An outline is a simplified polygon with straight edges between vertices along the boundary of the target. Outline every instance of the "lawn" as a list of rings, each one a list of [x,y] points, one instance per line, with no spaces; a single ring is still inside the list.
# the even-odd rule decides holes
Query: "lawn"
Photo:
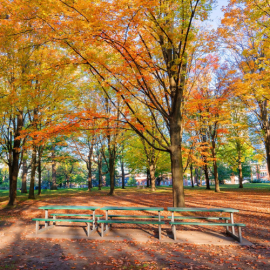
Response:
[[[128,188],[124,190],[116,189],[116,196],[107,196],[108,188],[104,188],[101,192],[96,187],[91,193],[84,189],[63,189],[55,191],[45,190],[43,194],[35,200],[26,200],[27,195],[18,195],[19,201],[17,206],[13,208],[5,208],[7,201],[7,191],[0,191],[2,209],[0,213],[0,269],[112,269],[270,269],[270,199],[269,184],[250,184],[239,190],[236,185],[222,185],[220,193],[216,193],[212,190],[205,190],[205,187],[185,188],[186,207],[230,207],[239,209],[239,213],[235,217],[235,221],[247,224],[243,231],[243,237],[252,242],[255,246],[226,246],[161,243],[155,240],[144,243],[129,241],[78,240],[56,239],[45,240],[34,238],[30,239],[25,237],[35,231],[35,225],[31,218],[45,215],[42,211],[38,210],[39,206],[50,204],[91,205],[103,206],[107,205],[128,206],[160,206],[166,208],[172,205],[172,193],[170,187],[157,187],[157,191],[153,193],[148,189]],[[223,232],[223,228],[213,227],[212,229],[217,232]],[[182,230],[199,230],[196,226]],[[164,215],[168,216],[170,212],[164,211]],[[167,230],[171,230],[168,225]]]

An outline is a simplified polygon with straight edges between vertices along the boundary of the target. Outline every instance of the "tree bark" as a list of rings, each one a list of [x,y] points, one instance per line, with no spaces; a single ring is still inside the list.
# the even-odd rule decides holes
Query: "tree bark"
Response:
[[[115,189],[114,191],[115,187],[114,179],[115,171],[115,160],[114,155],[110,155],[109,160],[109,167],[110,183],[110,191],[108,195],[115,195]]]
[[[270,121],[268,100],[264,100],[259,102],[259,105],[261,113],[261,127],[263,131],[264,136],[264,140],[266,157],[267,166],[269,178],[270,178]]]
[[[30,183],[29,194],[28,199],[35,199],[34,189],[35,183],[36,164],[37,164],[36,160],[37,152],[37,148],[34,144],[33,147],[32,152],[31,169]]]
[[[10,161],[10,165],[9,167],[10,171],[9,176],[10,174],[10,190],[8,206],[14,206],[16,201],[17,191],[17,181],[19,170],[20,149],[21,145],[21,139],[17,139],[18,135],[19,137],[23,126],[23,117],[22,113],[21,113],[17,115],[17,129],[15,130],[14,139],[14,143],[12,149],[12,160]]]
[[[51,190],[57,190],[56,175],[56,168],[55,153],[55,145],[54,147],[53,145],[51,154],[52,162],[52,181]]]
[[[239,182],[239,188],[243,188],[243,177],[242,168],[241,155],[240,148],[239,146],[238,153],[238,166]]]
[[[176,119],[172,119],[175,121],[171,121],[170,140],[171,138],[171,150],[170,154],[171,158],[171,168],[173,183],[173,206],[176,207],[185,207],[184,191],[183,178],[182,151],[181,153],[181,132],[180,134],[181,128],[180,121],[179,117],[176,117]]]
[[[22,167],[22,180],[21,193],[27,193],[27,176],[28,170],[27,161],[25,160],[23,160]]]
[[[210,190],[211,189],[210,186],[210,182],[209,178],[208,167],[206,163],[204,166],[204,170],[206,182],[206,189]]]
[[[191,182],[192,188],[194,188],[193,174],[193,166],[191,162],[190,168]]]
[[[43,153],[42,149],[39,149],[38,154],[38,195],[42,194],[41,193],[41,186],[42,174],[41,176],[42,170],[41,165],[42,151]]]
[[[148,167],[147,169],[147,182],[146,180],[147,188],[151,187],[150,186],[150,171]]]
[[[155,191],[156,190],[155,181],[155,165],[153,164],[152,163],[149,167],[150,174],[151,190],[151,191]]]
[[[98,172],[99,178],[99,190],[101,190],[102,184],[102,166],[101,162],[98,162],[98,170],[99,174]]]
[[[125,178],[124,163],[122,159],[121,164],[121,170],[122,176],[121,174],[122,180],[122,189],[125,189]]]
[[[214,159],[213,164],[214,171],[215,187],[215,192],[220,192],[219,182],[218,177],[218,172],[217,163]]]

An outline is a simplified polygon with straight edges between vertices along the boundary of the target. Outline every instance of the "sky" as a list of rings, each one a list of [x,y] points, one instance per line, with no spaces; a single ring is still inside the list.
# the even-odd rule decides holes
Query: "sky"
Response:
[[[213,26],[213,28],[217,28],[220,22],[220,20],[223,16],[223,12],[221,10],[222,7],[227,5],[229,1],[227,0],[217,0],[217,7],[213,9],[213,10],[210,15],[210,17],[207,23]]]

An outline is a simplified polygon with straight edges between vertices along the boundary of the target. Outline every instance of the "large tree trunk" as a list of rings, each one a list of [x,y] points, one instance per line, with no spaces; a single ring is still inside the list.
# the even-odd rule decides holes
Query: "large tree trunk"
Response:
[[[155,191],[156,190],[155,183],[155,169],[156,169],[154,164],[150,164],[149,168],[150,174],[151,190],[151,191]]]
[[[121,164],[121,169],[122,177],[121,175],[122,179],[122,189],[125,189],[125,178],[124,163],[122,159]]]
[[[37,147],[34,145],[33,144],[32,155],[31,166],[31,170],[30,183],[29,194],[28,198],[31,199],[35,199],[34,189],[35,183],[36,164],[37,164],[36,160],[37,152]]]
[[[42,151],[43,153],[42,149],[39,149],[38,160],[38,195],[42,194],[41,193],[41,183],[42,177],[41,173],[42,173],[41,163]]]
[[[108,195],[115,195],[115,185],[114,181],[115,177],[114,179],[115,169],[115,161],[114,156],[110,155],[109,162],[109,167],[110,183],[110,191]]]
[[[27,176],[28,170],[27,161],[25,160],[23,160],[22,167],[22,180],[21,193],[27,193]]]
[[[203,168],[204,168],[205,177],[206,181],[206,189],[210,190],[211,189],[210,186],[210,182],[209,178],[208,167],[206,163]]]
[[[213,164],[214,171],[215,187],[215,192],[220,192],[219,182],[218,177],[218,172],[217,163],[214,159]]]
[[[263,131],[264,137],[265,150],[266,156],[267,166],[269,178],[270,178],[270,121],[268,100],[264,100],[264,101],[259,102],[259,104],[261,112],[261,126]]]
[[[185,207],[184,191],[183,178],[182,151],[181,153],[181,139],[180,132],[181,130],[179,120],[181,119],[176,119],[178,120],[171,121],[171,128],[170,132],[171,144],[171,150],[170,154],[171,158],[171,168],[173,183],[173,206],[176,207]]]
[[[88,191],[91,191],[92,185],[92,165],[90,161],[90,164],[88,166]]]
[[[56,175],[56,168],[55,153],[55,146],[53,146],[52,149],[52,156],[51,154],[52,162],[52,181],[51,190],[57,190]]]
[[[220,192],[219,182],[218,177],[218,171],[216,157],[216,144],[213,138],[212,141],[212,149],[211,149],[213,161],[214,176],[215,184],[215,192]]]
[[[150,171],[148,167],[147,170],[147,177],[146,181],[147,179],[146,184],[147,184],[146,187],[149,188],[150,186]]]
[[[99,182],[99,190],[101,190],[102,184],[102,166],[101,162],[98,162],[98,168]]]
[[[243,188],[243,178],[242,167],[241,156],[240,147],[238,150],[238,166],[239,182],[239,188]]]
[[[12,206],[15,205],[17,193],[17,181],[19,170],[20,149],[21,145],[21,139],[17,139],[18,135],[19,137],[23,126],[23,115],[20,113],[17,117],[17,128],[15,132],[14,138],[14,142],[12,150],[12,159],[10,162],[10,167],[9,165],[10,173],[9,171],[10,179],[10,188],[9,201],[8,206]]]
[[[190,167],[190,171],[191,181],[192,188],[194,188],[193,174],[193,166],[191,163]]]

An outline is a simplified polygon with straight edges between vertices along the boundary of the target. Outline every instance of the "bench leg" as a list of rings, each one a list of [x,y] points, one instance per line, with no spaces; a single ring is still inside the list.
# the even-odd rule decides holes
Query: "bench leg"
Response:
[[[159,225],[159,240],[161,240],[161,225]]]
[[[36,221],[36,234],[38,234],[39,226],[39,221]]]
[[[53,217],[54,221],[56,219],[56,216],[53,216]],[[53,225],[55,225],[55,221],[54,222],[53,220]]]
[[[174,224],[172,228],[174,238],[175,242],[177,240],[176,235],[176,227]]]
[[[231,223],[232,225],[234,223],[233,214],[234,213],[230,213]],[[235,228],[236,227],[232,226],[232,233],[235,234]]]
[[[241,228],[239,225],[238,229],[239,241],[241,244],[242,242],[242,237]]]
[[[89,238],[90,232],[90,223],[88,221],[87,226],[87,235]]]
[[[229,226],[226,226],[226,233],[230,232],[229,231]],[[226,223],[228,223],[228,220],[226,220]]]
[[[45,210],[45,219],[48,219],[48,210]],[[45,222],[45,228],[49,227],[48,226],[48,222],[46,220]]]
[[[104,235],[104,223],[101,223],[101,237],[105,236]]]

